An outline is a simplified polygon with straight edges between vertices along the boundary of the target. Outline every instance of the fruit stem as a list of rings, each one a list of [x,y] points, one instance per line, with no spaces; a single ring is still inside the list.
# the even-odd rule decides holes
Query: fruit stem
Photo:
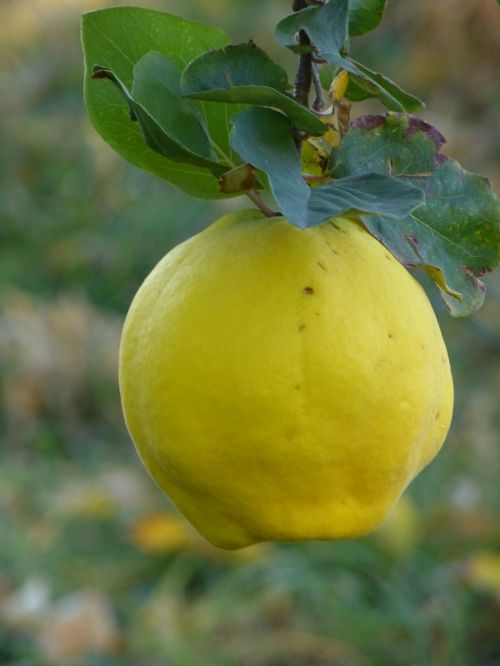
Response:
[[[281,216],[281,213],[272,210],[265,202],[260,195],[255,190],[251,189],[244,193],[252,200],[252,202],[256,205],[258,209],[268,217],[274,217]]]

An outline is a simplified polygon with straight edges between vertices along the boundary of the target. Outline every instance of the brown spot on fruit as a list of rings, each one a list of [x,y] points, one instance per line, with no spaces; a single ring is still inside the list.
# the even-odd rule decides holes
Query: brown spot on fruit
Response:
[[[298,329],[299,332],[302,332],[306,328],[305,324],[301,324]]]
[[[388,333],[388,337],[392,339],[394,336],[392,333]]]
[[[305,288],[304,286],[303,292],[307,295],[311,295],[314,293],[314,289],[312,287],[308,286],[306,286]]]
[[[325,266],[320,262],[317,262],[318,266],[323,270],[325,271],[327,270]]]

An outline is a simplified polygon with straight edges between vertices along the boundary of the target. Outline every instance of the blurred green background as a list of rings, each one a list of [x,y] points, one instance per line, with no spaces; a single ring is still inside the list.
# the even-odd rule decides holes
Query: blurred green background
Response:
[[[467,320],[451,320],[429,286],[449,348],[456,382],[456,406],[453,429],[441,454],[413,484],[386,525],[373,536],[353,542],[261,545],[231,555],[206,545],[173,510],[142,469],[125,430],[120,409],[116,373],[120,327],[129,302],[144,277],[164,253],[233,206],[247,207],[245,200],[215,203],[194,200],[123,162],[95,135],[83,110],[79,15],[106,4],[104,0],[2,0],[0,55],[0,358],[0,665],[8,666],[489,666],[500,665],[500,507],[498,443],[500,428],[500,281],[488,275],[488,301],[481,311]],[[417,4],[392,0],[382,26],[353,45],[359,55],[429,102],[424,116],[448,137],[447,153],[500,186],[500,89],[498,83],[500,11],[495,0],[423,0]],[[291,58],[273,42],[272,27],[288,10],[288,1],[199,0],[134,2],[224,27],[234,40],[252,37],[288,65]],[[377,109],[377,105],[359,105],[354,115]]]

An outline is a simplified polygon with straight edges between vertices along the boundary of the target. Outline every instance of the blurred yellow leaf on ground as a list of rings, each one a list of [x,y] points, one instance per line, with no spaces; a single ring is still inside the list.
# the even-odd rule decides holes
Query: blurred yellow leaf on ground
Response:
[[[189,528],[182,520],[172,513],[164,512],[159,513],[153,513],[141,518],[132,528],[129,534],[130,541],[137,547],[147,553],[166,553],[181,549],[193,541],[194,536]]]
[[[466,580],[471,586],[491,593],[500,599],[500,552],[490,551],[480,551],[473,555],[470,559],[467,566],[465,576]]]
[[[376,533],[376,538],[378,542],[384,549],[395,555],[403,555],[414,550],[421,538],[422,529],[420,516],[416,504],[408,495],[404,495],[399,501],[389,516]]]
[[[141,517],[132,527],[129,533],[129,541],[139,549],[149,554],[165,554],[185,549],[192,551],[205,558],[230,562],[248,562],[261,559],[268,556],[272,551],[272,547],[262,544],[258,544],[241,550],[237,552],[225,551],[209,544],[196,533],[190,527],[182,518],[171,512],[154,512]]]

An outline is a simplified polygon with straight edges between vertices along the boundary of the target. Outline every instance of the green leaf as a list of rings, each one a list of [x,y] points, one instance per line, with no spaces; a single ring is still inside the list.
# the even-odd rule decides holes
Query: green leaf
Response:
[[[231,136],[232,145],[244,160],[265,172],[269,178],[273,194],[284,215],[289,221],[298,226],[306,226],[307,212],[307,205],[310,189],[303,179],[301,172],[301,160],[293,136],[293,128],[288,118],[276,111],[270,109],[252,108],[243,111],[233,118],[233,130]]]
[[[353,121],[339,148],[332,152],[331,172],[334,177],[340,178],[363,172],[389,173],[394,176],[419,174],[432,172],[436,166],[436,153],[445,141],[443,136],[427,123],[415,117],[397,114],[364,116]]]
[[[491,270],[499,261],[500,221],[500,203],[485,178],[463,170],[459,164],[438,154],[444,140],[441,134],[425,122],[417,118],[399,115],[365,117],[357,120],[334,155],[333,174],[341,178],[367,170],[398,175],[421,189],[425,196],[425,204],[416,209],[413,213],[394,220],[385,215],[362,216],[363,222],[370,232],[385,244],[399,260],[409,267],[422,266],[438,285],[446,305],[454,316],[465,316],[477,310],[484,300],[484,286],[479,277]]]
[[[231,45],[204,53],[189,64],[184,71],[182,77],[181,87],[183,95],[193,95],[220,89],[227,90],[235,87],[258,86],[264,86],[285,92],[290,88],[286,71],[280,66],[269,58],[269,56],[252,41],[243,44]]]
[[[387,0],[349,0],[349,32],[351,36],[358,36],[370,31],[377,27],[381,20],[387,4]]]
[[[214,162],[216,157],[211,147],[207,131],[203,125],[203,118],[200,110],[196,104],[182,97],[180,91],[180,71],[176,64],[168,57],[157,53],[149,53],[140,60],[135,66],[132,90],[132,96],[135,101],[143,106],[163,130],[196,155],[200,155]]]
[[[423,203],[424,197],[422,191],[410,184],[389,176],[376,173],[368,173],[344,178],[327,185],[312,188],[308,206],[308,226],[314,225],[332,217],[340,215],[349,211],[357,211],[382,214],[388,217],[400,217],[408,214]]]
[[[265,52],[251,42],[246,44],[233,45],[204,54],[189,64],[182,74],[181,89],[184,95],[194,99],[272,107],[282,110],[288,117],[297,130],[301,130],[313,135],[322,135],[327,127],[314,113],[294,100],[286,91],[290,88],[286,72],[269,58]]]
[[[377,96],[387,109],[394,111],[400,111],[413,112],[425,107],[424,103],[420,99],[405,91],[389,78],[349,58],[343,65],[350,73],[356,75],[360,79],[373,85],[379,91],[373,97]],[[342,67],[342,64],[339,60],[338,64]]]
[[[362,101],[367,99],[380,97],[380,90],[375,86],[369,82],[356,76],[351,74],[349,78],[349,82],[345,97],[352,102]]]
[[[153,10],[131,7],[118,7],[86,13],[82,20],[82,38],[85,60],[85,100],[89,117],[98,132],[116,151],[133,164],[168,181],[196,196],[211,198],[228,196],[220,192],[217,179],[209,168],[177,162],[157,153],[146,145],[139,125],[130,121],[127,106],[116,88],[103,82],[91,80],[93,67],[99,65],[112,71],[129,91],[132,87],[134,67],[147,53],[156,52],[167,56],[181,69],[207,49],[221,47],[228,43],[226,36],[216,29]],[[202,115],[204,124],[210,135],[210,141],[220,159],[231,166],[236,166],[235,157],[229,144],[230,118],[239,111],[237,106],[206,102],[197,104]]]
[[[404,106],[407,111],[415,111],[423,106],[421,100],[405,92],[389,79],[351,60],[348,65],[350,74],[348,87],[345,95],[346,99],[355,102],[371,98],[378,98],[388,109],[398,111]],[[325,89],[329,89],[335,76],[344,67],[328,64],[320,70],[320,77],[322,85]],[[379,80],[377,84],[371,82],[366,78],[367,74],[370,78]],[[357,71],[363,72],[363,76],[353,73]]]
[[[163,124],[151,115],[143,105],[136,101],[123,83],[110,70],[95,66],[93,75],[93,79],[108,79],[114,83],[125,99],[129,107],[130,118],[139,124],[146,144],[156,152],[173,160],[186,163],[207,167],[216,175],[222,174],[227,167],[194,152],[180,143],[173,134],[169,127],[176,122],[185,120],[182,115],[176,119],[176,108],[171,95],[164,96],[162,89],[158,89],[158,93],[169,106],[169,113],[160,113]],[[206,143],[202,148],[209,154],[210,146],[205,135]],[[196,117],[189,116],[189,123],[193,120],[196,122]],[[196,131],[202,131],[201,125],[197,124]],[[196,142],[197,137],[193,140],[189,140],[190,144]]]
[[[400,111],[414,111],[423,107],[422,101],[403,90],[391,80],[355,61],[347,55],[348,39],[348,0],[326,0],[325,5],[310,7],[287,17],[278,24],[275,34],[278,40],[285,46],[294,51],[311,50],[312,47],[303,47],[298,45],[296,39],[297,32],[301,29],[305,30],[318,54],[329,63],[347,71],[374,86],[381,101],[389,110]]]

